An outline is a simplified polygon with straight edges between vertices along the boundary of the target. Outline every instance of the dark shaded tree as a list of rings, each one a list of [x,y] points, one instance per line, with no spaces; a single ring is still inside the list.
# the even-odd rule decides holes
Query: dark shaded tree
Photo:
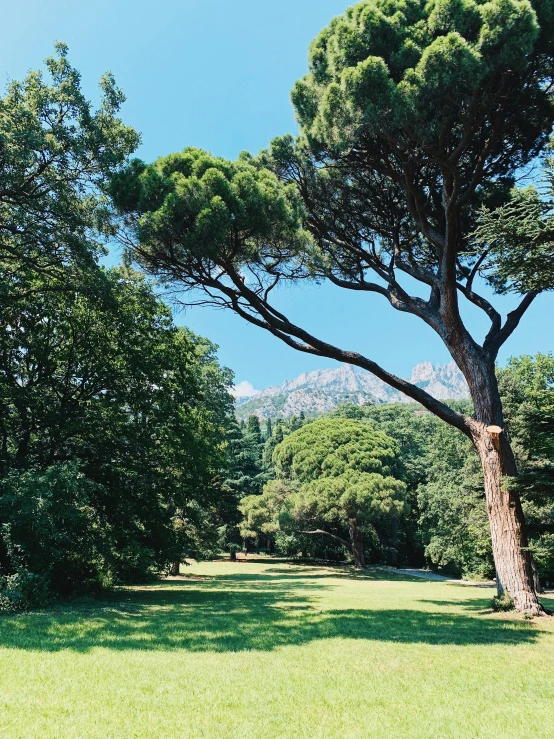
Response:
[[[545,582],[554,582],[554,356],[538,354],[534,357],[526,356],[511,359],[499,373],[499,385],[505,410],[506,423],[521,473],[509,482],[521,495],[530,533],[530,546],[536,562],[539,576]]]
[[[52,591],[63,594],[113,582],[129,581],[157,571],[186,554],[198,556],[214,550],[211,531],[218,519],[219,491],[217,481],[225,462],[225,432],[232,403],[227,391],[233,377],[218,366],[212,344],[173,324],[169,309],[156,297],[143,277],[124,268],[103,272],[102,291],[94,294],[43,289],[33,294],[20,293],[0,315],[0,523],[0,570],[5,577],[29,572],[42,577]]]

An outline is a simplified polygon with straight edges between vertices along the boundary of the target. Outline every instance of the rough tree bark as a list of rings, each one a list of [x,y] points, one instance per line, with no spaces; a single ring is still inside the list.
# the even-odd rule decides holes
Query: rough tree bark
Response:
[[[525,519],[519,494],[508,487],[504,478],[517,476],[518,472],[513,452],[507,435],[503,427],[502,406],[493,366],[470,373],[467,377],[474,406],[475,418],[470,420],[470,436],[479,455],[483,472],[486,503],[490,527],[493,553],[496,568],[498,594],[509,593],[517,610],[534,615],[543,615],[544,611],[537,596],[532,558],[527,537]]]
[[[487,427],[480,424],[474,424],[473,441],[481,460],[484,476],[486,501],[490,525],[493,552],[497,576],[498,594],[506,593],[511,596],[517,609],[535,615],[540,615],[543,611],[535,592],[532,560],[529,550],[524,517],[520,499],[517,493],[509,490],[503,481],[503,477],[513,477],[518,473],[511,449],[504,431],[496,438],[487,431]]]

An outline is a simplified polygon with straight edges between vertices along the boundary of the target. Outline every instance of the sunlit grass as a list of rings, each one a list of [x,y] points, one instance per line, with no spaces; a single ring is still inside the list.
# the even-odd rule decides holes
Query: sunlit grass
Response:
[[[486,611],[493,590],[400,577],[377,571],[362,576],[345,569],[313,568],[268,561],[263,563],[207,563],[186,568],[186,575],[205,577],[123,589],[98,602],[53,608],[40,613],[0,617],[0,738],[5,739],[178,739],[193,737],[256,739],[361,737],[438,738],[510,737],[521,739],[554,734],[554,618],[531,622]]]

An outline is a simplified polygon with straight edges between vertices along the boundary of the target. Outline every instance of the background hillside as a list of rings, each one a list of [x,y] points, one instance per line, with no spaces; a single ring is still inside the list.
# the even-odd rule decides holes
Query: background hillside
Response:
[[[246,418],[250,415],[256,415],[260,418],[283,418],[298,414],[303,411],[306,416],[313,416],[332,411],[339,406],[348,403],[360,405],[370,402],[376,403],[393,402],[414,402],[372,375],[356,367],[345,364],[335,369],[318,370],[302,374],[297,377],[278,386],[272,386],[262,390],[249,397],[239,397],[236,401],[236,414],[239,419]],[[467,385],[461,373],[454,363],[434,366],[428,361],[415,366],[409,380],[439,399],[463,399],[469,396]]]

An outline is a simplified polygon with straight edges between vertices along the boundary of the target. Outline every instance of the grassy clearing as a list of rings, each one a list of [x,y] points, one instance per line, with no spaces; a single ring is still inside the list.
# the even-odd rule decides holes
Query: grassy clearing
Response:
[[[192,737],[256,739],[383,737],[408,739],[506,737],[521,739],[551,735],[554,724],[554,625],[549,618],[531,623],[510,616],[484,613],[493,590],[377,573],[358,575],[341,569],[304,567],[269,561],[263,563],[207,563],[188,568],[186,574],[203,577],[119,590],[101,602],[0,618],[0,736],[5,739],[182,739]]]

